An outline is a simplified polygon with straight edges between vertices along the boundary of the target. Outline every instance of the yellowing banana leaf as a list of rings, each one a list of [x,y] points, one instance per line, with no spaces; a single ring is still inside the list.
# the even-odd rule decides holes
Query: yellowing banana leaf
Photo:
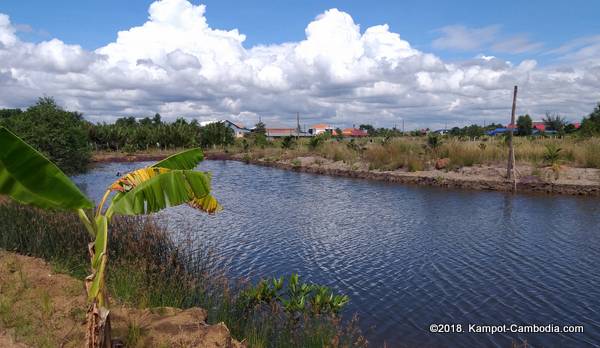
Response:
[[[178,170],[188,170],[193,169],[204,159],[203,152],[198,148],[194,148],[192,149],[183,151],[173,155],[151,166],[153,167],[157,167]]]
[[[125,192],[129,191],[143,182],[144,182],[155,176],[169,171],[169,169],[163,168],[150,167],[146,168],[142,168],[129,173],[120,178],[113,183],[110,187],[110,189],[116,191]]]
[[[0,194],[4,194],[19,202],[43,208],[66,209],[93,208],[93,204],[60,169],[41,154],[7,129],[0,126]]]
[[[111,204],[107,210],[107,214],[110,218],[113,214],[132,215],[148,214],[159,211],[168,207],[180,205],[191,201],[196,198],[200,198],[204,197],[210,193],[210,178],[206,173],[188,170],[174,170],[159,174],[143,182],[128,192],[121,192],[114,197]]]
[[[209,194],[202,198],[194,198],[191,202],[187,203],[192,207],[199,210],[206,212],[210,214],[213,214],[222,210],[223,208],[213,196]]]

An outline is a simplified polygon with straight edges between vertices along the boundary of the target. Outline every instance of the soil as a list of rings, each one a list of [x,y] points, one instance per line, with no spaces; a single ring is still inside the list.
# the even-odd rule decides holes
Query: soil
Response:
[[[85,331],[86,296],[82,281],[53,271],[51,266],[43,260],[0,250],[0,347],[80,347],[84,345]],[[193,308],[185,310],[170,308],[136,309],[123,306],[112,306],[111,311],[112,338],[119,338],[129,346],[138,347],[211,347],[234,348],[246,346],[231,337],[230,332],[224,324],[210,325],[206,323],[206,311],[200,308]]]

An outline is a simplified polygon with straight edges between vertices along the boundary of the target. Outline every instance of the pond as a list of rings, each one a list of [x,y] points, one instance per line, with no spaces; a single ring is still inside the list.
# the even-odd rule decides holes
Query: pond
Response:
[[[376,346],[386,343],[390,346],[487,346],[510,347],[512,342],[525,340],[534,347],[545,346],[575,347],[600,345],[600,204],[597,198],[533,195],[514,195],[496,192],[460,191],[382,183],[293,172],[230,161],[204,161],[199,168],[213,172],[213,191],[226,210],[214,216],[197,213],[185,206],[170,209],[160,217],[173,231],[186,230],[212,246],[223,260],[232,276],[253,278],[286,275],[296,271],[306,281],[328,285],[352,298],[345,313],[358,313],[367,338]],[[431,333],[429,327],[434,323],[461,324],[464,331],[468,331],[468,325],[530,324],[545,325],[584,325],[584,333]],[[97,202],[107,185],[115,179],[118,172],[124,173],[147,163],[107,163],[73,179]]]

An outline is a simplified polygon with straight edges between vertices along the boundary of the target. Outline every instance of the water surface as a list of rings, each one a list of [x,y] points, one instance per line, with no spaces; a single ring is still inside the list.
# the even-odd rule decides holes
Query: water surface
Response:
[[[369,340],[377,346],[385,342],[394,347],[489,346],[510,347],[512,340],[526,340],[535,347],[559,346],[566,347],[600,346],[600,228],[600,203],[598,199],[561,196],[516,195],[494,192],[460,191],[390,184],[293,172],[229,161],[204,161],[199,168],[213,172],[213,191],[226,210],[215,216],[200,214],[185,206],[171,209],[161,216],[173,231],[185,229],[213,246],[223,258],[233,276],[253,277],[288,275],[296,271],[307,281],[328,285],[352,297],[346,313],[357,312]],[[431,334],[428,328],[433,323],[488,324],[581,324],[585,326],[584,334]],[[139,167],[145,163],[111,163],[100,165],[89,173],[74,178],[97,202],[105,187],[120,173]]]

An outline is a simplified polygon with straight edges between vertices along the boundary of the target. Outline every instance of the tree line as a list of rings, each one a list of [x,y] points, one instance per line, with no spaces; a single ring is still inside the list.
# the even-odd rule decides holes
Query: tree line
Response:
[[[233,144],[235,140],[233,130],[223,123],[212,123],[202,127],[196,120],[190,121],[180,118],[173,122],[165,122],[158,113],[153,116],[139,119],[132,117],[119,118],[113,123],[103,123],[95,124],[85,120],[80,112],[63,110],[52,98],[43,97],[34,105],[25,110],[17,109],[0,109],[0,123],[47,156],[67,173],[81,172],[87,167],[93,150],[133,152],[154,149],[165,149],[199,147],[208,148]],[[600,102],[592,112],[582,120],[581,127],[577,129],[562,116],[555,114],[547,114],[543,121],[547,129],[561,135],[572,133],[582,136],[600,136]],[[464,127],[455,127],[447,131],[450,136],[474,138],[485,135],[486,131],[504,127],[500,124],[491,124],[484,127],[474,124]],[[419,136],[427,133],[420,130],[405,133],[396,128],[376,128],[368,124],[361,124],[359,128],[366,131],[369,136],[387,138],[406,135]],[[516,123],[517,134],[526,136],[533,134],[533,123],[530,115],[520,115]],[[253,144],[264,147],[269,143],[265,135],[265,125],[259,121],[250,137]],[[245,149],[250,145],[245,139],[241,141]]]

